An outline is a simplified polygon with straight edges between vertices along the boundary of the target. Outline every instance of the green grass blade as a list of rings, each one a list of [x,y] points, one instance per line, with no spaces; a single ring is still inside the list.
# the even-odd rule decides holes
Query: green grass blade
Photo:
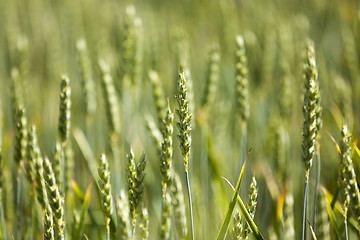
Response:
[[[80,239],[80,237],[82,234],[84,227],[85,219],[85,215],[88,210],[90,203],[91,190],[93,181],[93,179],[92,179],[89,184],[86,192],[84,196],[80,191],[77,192],[80,193],[83,197],[82,202],[83,200],[83,202],[81,210],[80,219],[78,227],[76,230],[74,239]],[[78,187],[76,183],[73,185],[76,185]],[[76,194],[78,195],[80,194]],[[75,187],[74,188],[75,190]]]
[[[226,235],[229,225],[230,221],[236,202],[237,197],[240,190],[240,188],[245,167],[247,159],[251,150],[251,148],[248,152],[247,156],[242,167],[237,183],[236,188],[234,192],[230,203],[226,212],[226,213],[225,217],[223,221],[220,229],[217,236],[217,240],[224,239],[225,239]]]
[[[331,207],[331,203],[332,197],[330,193],[323,187],[321,187],[321,188],[325,195],[326,203],[327,210],[330,221],[331,226],[334,231],[337,240],[338,239],[342,239],[341,234],[336,221],[336,217],[334,212],[332,208]]]
[[[340,204],[336,199],[338,196],[338,190],[337,188],[337,192],[333,195],[324,187],[321,185],[320,187],[325,194],[326,200],[329,200],[330,202],[330,207],[334,214],[337,213],[335,214],[343,215],[342,210],[342,208]],[[359,228],[357,221],[353,217],[349,215],[347,220],[349,225],[353,230],[357,232]],[[341,232],[340,230],[339,232]]]
[[[91,147],[86,138],[84,133],[78,128],[77,128],[73,131],[73,135],[75,139],[75,140],[79,147],[84,157],[84,159],[86,163],[86,165],[91,173],[94,179],[96,179],[98,178],[97,171],[97,165],[96,160],[92,151]]]
[[[255,238],[258,240],[264,240],[264,239],[257,227],[253,220],[250,216],[240,196],[237,196],[237,201],[243,216],[245,216],[244,217],[253,233]],[[223,177],[223,178],[230,186],[235,193],[235,189],[232,185],[227,179]]]

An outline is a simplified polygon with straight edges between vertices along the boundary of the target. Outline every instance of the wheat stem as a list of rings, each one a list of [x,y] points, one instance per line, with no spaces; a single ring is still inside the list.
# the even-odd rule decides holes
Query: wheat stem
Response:
[[[303,140],[302,149],[303,147],[302,157],[305,167],[305,181],[304,185],[302,217],[301,239],[304,240],[305,237],[307,200],[307,190],[309,178],[310,170],[315,153],[316,143],[315,145],[318,126],[317,125],[317,116],[316,112],[318,88],[316,83],[317,79],[317,70],[315,58],[315,54],[314,45],[312,41],[308,40],[307,44],[306,57],[304,66],[305,84],[305,90],[303,112],[304,116],[303,131]]]
[[[310,172],[306,171],[305,176],[304,190],[303,194],[302,209],[302,217],[301,234],[301,239],[304,240],[306,236],[305,230],[306,226],[305,225],[306,219],[307,201],[307,189],[309,178],[309,173]]]
[[[186,81],[184,70],[181,66],[179,70],[178,85],[178,90],[177,101],[180,108],[176,111],[179,118],[179,121],[177,125],[179,129],[179,133],[178,138],[180,142],[180,148],[183,156],[185,171],[185,176],[188,195],[190,216],[190,227],[191,239],[194,240],[194,231],[193,218],[192,205],[190,184],[189,179],[188,162],[190,154],[191,140],[191,115],[189,109],[189,105]]]

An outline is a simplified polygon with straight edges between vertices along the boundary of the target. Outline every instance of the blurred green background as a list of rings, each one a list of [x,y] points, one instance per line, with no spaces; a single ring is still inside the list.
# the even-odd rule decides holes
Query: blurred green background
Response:
[[[258,206],[255,221],[266,240],[270,226],[275,226],[274,210],[277,202],[271,196],[272,191],[280,192],[286,183],[288,191],[294,196],[294,209],[296,237],[299,238],[304,168],[301,157],[303,115],[302,110],[304,82],[303,75],[303,62],[306,39],[310,37],[315,43],[323,110],[323,128],[321,132],[321,182],[332,194],[337,187],[338,155],[328,133],[338,142],[342,124],[349,124],[355,140],[359,135],[360,91],[359,57],[360,27],[360,1],[312,0],[295,1],[275,0],[232,1],[228,0],[215,1],[207,0],[152,1],[78,0],[49,1],[41,0],[1,0],[0,6],[0,99],[2,112],[1,133],[4,163],[5,193],[5,213],[8,231],[12,233],[13,210],[12,195],[13,147],[15,126],[12,107],[11,73],[13,68],[18,68],[21,76],[21,102],[26,106],[28,122],[36,124],[40,147],[43,153],[52,158],[56,138],[61,74],[66,73],[70,77],[72,92],[72,131],[80,130],[84,132],[96,159],[104,151],[111,156],[108,139],[106,115],[97,62],[102,57],[109,64],[119,99],[121,125],[120,158],[124,160],[131,146],[135,152],[136,160],[144,150],[148,159],[144,204],[148,206],[150,214],[150,239],[156,239],[161,207],[161,189],[158,152],[146,127],[145,115],[149,115],[157,119],[148,71],[153,69],[159,73],[161,84],[173,111],[177,107],[175,97],[178,66],[184,60],[191,72],[193,101],[192,155],[190,161],[190,171],[195,219],[195,231],[198,239],[214,239],[217,233],[233,192],[219,176],[227,177],[234,185],[240,170],[239,158],[240,130],[235,113],[235,69],[234,56],[236,35],[241,34],[245,40],[249,72],[250,117],[248,121],[247,148],[253,147],[246,168],[246,177],[242,186],[241,195],[245,199],[251,175],[255,176],[259,184]],[[128,86],[122,79],[124,68],[129,66],[123,63],[124,53],[122,40],[126,30],[126,11],[132,11],[132,6],[136,11],[135,15],[141,22],[137,32],[139,40],[138,63],[133,81]],[[75,44],[81,38],[85,39],[91,62],[91,71],[95,84],[96,110],[90,114],[86,127],[81,76]],[[204,114],[200,103],[206,87],[206,73],[209,51],[214,43],[220,46],[220,71],[213,102]],[[74,171],[72,177],[84,191],[91,177],[77,142],[72,135],[71,139],[74,155]],[[286,161],[279,164],[276,159],[278,147],[275,138],[278,125],[283,127],[285,134],[284,148]],[[174,169],[183,178],[183,164],[176,136],[178,130],[174,126]],[[103,228],[103,217],[94,189],[90,207],[96,214],[97,223]],[[92,227],[94,223],[87,219],[85,232],[90,239],[98,239],[99,235]],[[211,152],[205,147],[204,130],[199,122],[203,117],[207,123],[206,130],[211,140]],[[123,188],[126,177],[122,173],[112,172],[112,176],[120,174],[119,179]],[[71,225],[73,209],[67,209],[67,224]],[[355,155],[354,162],[359,174],[359,157]],[[205,169],[201,162],[204,157],[209,167]],[[314,179],[313,170],[310,182],[311,192]],[[276,186],[268,188],[272,179]],[[73,208],[80,209],[81,205],[73,204]],[[284,104],[286,114],[281,112]],[[228,239],[232,237],[229,229]]]

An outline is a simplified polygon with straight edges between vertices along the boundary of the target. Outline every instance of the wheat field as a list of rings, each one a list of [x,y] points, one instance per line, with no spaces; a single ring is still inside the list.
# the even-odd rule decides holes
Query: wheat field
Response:
[[[65,0],[61,1],[29,0],[1,0],[0,5],[0,239],[242,239],[360,239],[360,154],[358,141],[360,128],[360,3],[352,0],[246,1],[223,0],[219,1],[165,1]]]

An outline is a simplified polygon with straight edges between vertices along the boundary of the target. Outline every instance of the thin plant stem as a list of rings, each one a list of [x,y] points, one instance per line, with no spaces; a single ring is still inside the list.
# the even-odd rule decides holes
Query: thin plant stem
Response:
[[[345,240],[348,240],[348,233],[347,218],[347,213],[345,213],[344,218],[344,228],[345,236]]]
[[[30,193],[31,197],[30,195],[29,210],[29,240],[33,240],[33,236],[32,219],[32,215],[33,211],[32,211],[34,199],[34,194],[32,189]]]
[[[192,205],[191,192],[189,180],[189,174],[187,170],[185,173],[186,184],[188,195],[189,206],[190,216],[190,226],[191,240],[194,240],[194,232],[193,215]]]
[[[247,122],[245,121],[241,121],[241,130],[240,149],[240,153],[239,160],[240,166],[238,163],[236,169],[240,169],[242,165],[243,165],[246,158],[247,152],[246,148],[247,136]],[[245,187],[247,184],[247,180],[246,182],[247,177],[246,170],[245,168],[244,177],[244,183]],[[243,188],[242,192],[245,193],[246,188]]]
[[[302,211],[302,219],[301,236],[301,240],[304,240],[306,237],[306,233],[305,228],[306,228],[305,224],[306,220],[307,200],[307,190],[309,178],[309,171],[308,169],[305,173],[305,177],[304,190],[303,194]]]
[[[109,240],[110,240],[110,221],[111,219],[107,217],[106,220],[106,239]]]
[[[135,238],[135,228],[136,224],[134,224],[132,231],[132,240],[136,239]]]
[[[4,240],[8,239],[6,237],[5,220],[4,213],[3,202],[2,195],[2,191],[0,191],[0,211],[1,223],[2,235],[2,239]]]
[[[66,143],[65,141],[62,145],[61,150],[60,164],[61,168],[61,172],[59,177],[61,177],[61,183],[62,181],[61,189],[59,189],[61,196],[63,200],[62,201],[63,206],[65,207],[65,196],[66,198],[65,191],[65,184],[66,186],[65,179],[65,153]],[[64,223],[63,228],[63,232],[61,235],[62,239],[65,239],[65,229],[66,225]],[[62,220],[65,221],[65,217],[66,211],[63,211],[63,213]]]
[[[17,169],[17,175],[16,180],[17,178],[17,184],[16,189],[17,187],[16,204],[17,219],[16,228],[15,239],[18,240],[20,239],[20,225],[21,225],[20,221],[21,217],[20,215],[21,205],[20,207],[21,201],[21,172],[19,166]]]
[[[60,182],[62,182],[60,192],[61,190],[61,194],[65,202],[65,153],[66,143],[63,143],[61,147],[60,166],[61,172],[59,177],[61,178]]]
[[[246,150],[247,132],[247,123],[246,121],[242,121],[241,126],[241,134],[240,151],[240,160],[241,166],[242,166],[245,160],[247,152]]]
[[[203,196],[204,196],[202,200],[203,201],[202,208],[203,230],[203,234],[202,238],[207,240],[206,235],[207,229],[206,227],[207,215],[208,197],[207,199],[208,193],[208,146],[207,148],[208,136],[207,127],[206,123],[204,123],[200,126],[201,136],[202,136],[201,143],[201,166],[202,172],[201,170],[202,176],[202,180]]]
[[[314,189],[313,204],[313,215],[312,226],[314,230],[315,232],[316,230],[316,208],[317,190],[320,179],[320,174],[321,170],[320,168],[321,166],[320,153],[319,151],[316,155],[316,176]]]

